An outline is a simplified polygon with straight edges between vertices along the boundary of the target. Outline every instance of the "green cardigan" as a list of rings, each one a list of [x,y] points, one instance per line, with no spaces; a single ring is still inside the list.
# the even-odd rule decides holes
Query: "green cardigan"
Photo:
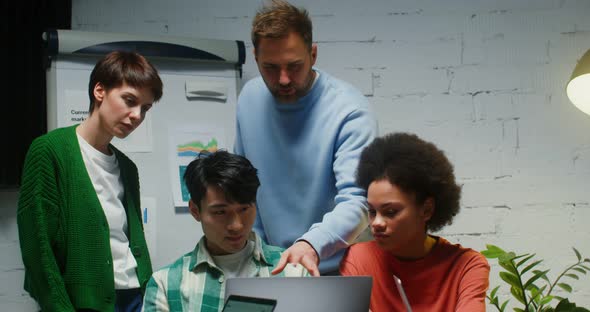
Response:
[[[39,304],[43,311],[72,311],[83,308],[113,312],[115,299],[114,278],[108,223],[83,161],[74,126],[53,130],[34,140],[26,156],[19,198],[17,219],[21,251],[25,269],[24,287]],[[151,263],[143,231],[140,208],[138,172],[134,163],[121,152],[111,145],[119,164],[121,176],[125,190],[123,204],[126,209],[130,247],[138,265],[136,272],[143,291],[152,271]]]

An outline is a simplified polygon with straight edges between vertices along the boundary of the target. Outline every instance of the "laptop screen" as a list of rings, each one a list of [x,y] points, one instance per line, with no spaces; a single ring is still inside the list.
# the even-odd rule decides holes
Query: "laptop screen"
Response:
[[[368,276],[322,276],[320,277],[281,277],[259,278],[229,278],[226,283],[226,299],[231,295],[264,298],[276,300],[276,306],[274,312],[326,311],[368,312],[369,308],[372,283],[372,277]]]
[[[225,303],[224,307],[222,312],[273,312],[276,305],[276,300],[272,299],[252,297],[234,295],[230,295]]]

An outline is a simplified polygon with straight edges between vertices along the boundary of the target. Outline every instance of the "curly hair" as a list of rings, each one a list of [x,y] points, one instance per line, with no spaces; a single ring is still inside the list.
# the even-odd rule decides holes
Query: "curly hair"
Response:
[[[449,161],[442,150],[438,149],[434,144],[424,141],[414,134],[406,133],[392,133],[376,139],[369,145],[362,152],[357,170],[356,179],[358,185],[367,191],[372,182],[385,179],[407,193],[414,194],[418,205],[422,205],[427,198],[433,198],[435,205],[434,213],[427,223],[427,230],[435,232],[452,223],[454,216],[458,214],[460,207],[461,186],[456,185],[453,166]]]

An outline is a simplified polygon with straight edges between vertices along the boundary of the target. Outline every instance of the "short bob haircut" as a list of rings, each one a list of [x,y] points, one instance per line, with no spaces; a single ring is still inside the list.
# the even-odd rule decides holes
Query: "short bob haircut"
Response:
[[[416,204],[422,205],[427,198],[433,198],[435,207],[433,215],[426,225],[428,231],[435,232],[452,223],[453,218],[460,210],[461,187],[456,184],[453,167],[443,152],[432,143],[424,141],[414,134],[406,133],[392,133],[376,139],[362,151],[358,167],[356,180],[359,186],[366,190],[372,182],[387,179],[391,184],[396,186],[406,193],[415,195]]]
[[[90,100],[89,115],[92,114],[96,100],[94,96],[94,89],[97,83],[102,84],[106,91],[110,91],[111,89],[121,87],[124,83],[135,88],[146,88],[150,90],[154,98],[154,102],[159,101],[163,93],[163,84],[156,68],[144,57],[137,52],[121,51],[113,51],[108,54],[97,62],[90,76],[88,91]]]

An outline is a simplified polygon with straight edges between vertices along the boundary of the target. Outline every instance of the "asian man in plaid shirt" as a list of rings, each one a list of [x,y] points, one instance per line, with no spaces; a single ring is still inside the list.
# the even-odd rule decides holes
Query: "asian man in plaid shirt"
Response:
[[[228,278],[237,277],[271,277],[270,273],[281,257],[284,248],[266,245],[252,229],[256,216],[256,194],[260,184],[257,174],[257,169],[244,157],[223,151],[219,151],[212,153],[202,153],[189,164],[184,175],[184,180],[191,197],[189,204],[190,213],[201,224],[204,235],[193,250],[169,265],[153,273],[146,290],[143,307],[143,311],[221,311],[224,305],[225,283]],[[301,265],[288,265],[286,270],[276,276],[298,276],[309,275]]]

